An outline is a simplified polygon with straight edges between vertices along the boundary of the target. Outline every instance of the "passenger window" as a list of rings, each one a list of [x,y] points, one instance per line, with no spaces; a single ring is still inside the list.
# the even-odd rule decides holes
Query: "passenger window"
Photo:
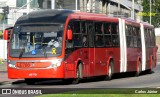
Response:
[[[80,22],[78,21],[73,21],[73,33],[75,34],[77,34],[75,33],[80,34]]]
[[[120,42],[119,37],[119,31],[118,24],[114,23],[113,22],[111,28],[112,26],[111,30],[112,28],[111,32],[112,30],[112,40],[113,46],[119,46],[120,45],[119,40]]]
[[[113,35],[112,38],[113,42],[113,46],[119,46],[120,43],[118,42],[120,42],[119,37],[118,35]]]
[[[151,33],[151,45],[154,46],[155,46],[155,33],[153,28],[150,33]]]
[[[119,33],[118,24],[113,23],[112,26],[112,34],[118,35]]]
[[[82,44],[83,42],[83,47],[87,47],[88,45],[88,40],[87,35],[83,35]]]
[[[81,21],[80,23],[81,27],[82,37],[82,46],[84,47],[88,47],[88,40],[87,27],[86,28],[87,24],[86,21]]]
[[[133,35],[133,41],[134,39],[133,46],[136,47],[137,47],[137,36],[136,27],[133,27],[133,32],[131,33],[133,33],[132,37]]]
[[[96,32],[95,39],[95,43],[96,47],[103,47],[104,45],[103,40],[103,36],[104,30],[103,23],[101,22],[96,22],[95,25],[95,34]]]
[[[81,21],[81,25],[80,23],[81,27],[80,25],[81,29],[82,34],[87,34],[86,25],[85,21]]]
[[[72,27],[73,31],[73,46],[76,47],[81,47],[82,45],[82,34],[80,30],[80,21],[75,21],[77,20],[73,21],[71,29]]]
[[[137,35],[137,47],[141,47],[141,37],[140,28],[137,27],[136,29]]]
[[[82,41],[81,43],[82,38],[81,40],[81,35],[75,34],[74,35],[73,42],[73,46],[76,47],[81,47],[82,45]]]
[[[95,30],[96,34],[102,34],[103,32],[103,24],[98,22],[96,23],[95,24]]]
[[[111,35],[105,35],[104,38],[104,43],[106,47],[111,46],[112,46],[112,44]]]
[[[127,43],[127,47],[133,47],[133,44],[134,40],[132,34],[133,29],[132,26],[128,25],[126,25],[126,35]]]
[[[96,47],[102,47],[103,45],[103,35],[96,35],[95,37],[95,41]]]
[[[111,23],[105,23],[104,26],[104,34],[111,34]]]

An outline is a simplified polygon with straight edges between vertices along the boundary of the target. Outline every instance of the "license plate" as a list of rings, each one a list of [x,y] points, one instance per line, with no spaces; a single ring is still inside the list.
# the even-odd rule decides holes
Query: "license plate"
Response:
[[[20,62],[22,63],[17,63],[16,66],[20,68],[28,68],[32,67],[32,64],[30,63],[24,62]]]

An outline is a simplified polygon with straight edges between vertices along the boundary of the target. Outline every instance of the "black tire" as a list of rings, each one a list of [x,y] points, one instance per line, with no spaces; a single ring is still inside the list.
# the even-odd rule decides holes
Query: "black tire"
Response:
[[[78,84],[81,77],[82,69],[81,68],[82,64],[81,63],[77,66],[76,73],[76,77],[77,78],[73,79],[72,84]]]
[[[26,84],[29,85],[35,85],[36,81],[34,79],[26,78],[25,81]]]
[[[138,64],[137,72],[136,70],[135,76],[138,77],[142,71],[142,65],[140,61]]]
[[[77,66],[76,73],[76,78],[68,79],[63,79],[63,82],[66,84],[78,84],[80,79],[81,77],[82,79],[82,64],[81,63]]]
[[[113,75],[113,71],[114,73],[113,69],[113,65],[114,65],[113,61],[111,61],[108,68],[108,74],[105,79],[106,80],[111,80]]]

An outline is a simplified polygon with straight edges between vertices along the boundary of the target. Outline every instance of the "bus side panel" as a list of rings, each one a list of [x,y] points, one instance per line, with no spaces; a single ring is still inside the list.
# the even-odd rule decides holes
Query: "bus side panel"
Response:
[[[151,69],[152,62],[153,52],[153,48],[151,47],[146,50],[148,50],[147,54],[148,52],[148,56],[147,59],[148,57],[147,61],[146,70]]]
[[[156,44],[156,39],[154,30],[151,32],[153,33],[152,38],[153,36],[152,42],[154,45],[153,49],[154,61],[154,67],[156,67],[157,63],[157,54],[158,46]]]
[[[119,73],[120,71],[120,59],[119,61],[120,57],[120,48],[115,47],[111,48],[95,48],[95,76],[102,75],[106,75],[108,71],[107,70],[107,65],[110,65],[108,64],[107,63],[108,59],[110,62],[112,60],[109,60],[109,58],[112,58],[114,63],[114,67],[113,65],[114,69],[114,73]]]
[[[80,61],[82,65],[83,78],[84,77],[89,76],[90,72],[89,59],[89,49],[87,48],[79,48],[79,49],[72,51],[72,53],[68,55],[68,56],[65,60],[65,69],[64,67],[65,74],[65,78],[75,78],[76,76],[76,69],[79,64]]]
[[[137,64],[137,59],[138,59],[140,55],[140,51],[141,52],[139,48],[128,48],[127,51],[127,60],[128,58],[127,63],[127,71],[136,71],[136,70],[137,66],[136,68]]]
[[[102,75],[106,75],[107,71],[106,73],[107,69],[107,63],[106,59],[107,61],[106,57],[105,48],[95,48],[95,76]]]
[[[152,62],[151,61],[152,66],[152,68],[155,68],[156,66],[157,61],[156,59],[156,55],[155,51],[156,53],[155,47],[152,47],[151,50],[152,55],[151,60]],[[153,65],[152,63],[153,61],[154,63]]]
[[[158,47],[154,47],[153,49],[154,59],[154,67],[156,67],[157,63],[157,51]]]
[[[95,64],[95,48],[89,48],[89,66],[90,70],[91,71],[87,70],[87,65],[85,65],[85,67],[83,71],[84,75],[85,73],[87,78],[87,76],[95,76],[96,73],[94,72],[96,71]],[[87,72],[88,72],[88,73],[87,74]]]
[[[75,64],[71,62],[70,63],[67,59],[65,62],[64,73],[65,71],[65,77],[63,78],[74,78],[75,76],[75,71],[74,67],[75,69]]]
[[[146,45],[146,61],[145,68],[146,66],[145,70],[149,69],[150,63],[149,52],[149,48],[147,46],[147,42]]]
[[[116,47],[112,49],[113,56],[114,66],[114,73],[120,73],[120,48],[116,48]]]
[[[74,78],[75,76],[75,69],[78,62],[77,62],[79,58],[79,52],[78,54],[79,50],[76,50],[74,51],[70,54],[69,54],[65,60],[65,64],[64,68],[65,66],[64,70],[65,74],[65,78]]]

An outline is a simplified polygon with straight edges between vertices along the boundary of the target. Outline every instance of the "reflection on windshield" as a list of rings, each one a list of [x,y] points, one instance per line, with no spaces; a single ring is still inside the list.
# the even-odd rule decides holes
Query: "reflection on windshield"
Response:
[[[50,57],[60,55],[62,50],[62,44],[63,26],[61,25],[55,25],[39,26],[35,26],[31,25],[33,26],[18,26],[14,28],[14,32],[13,33],[11,42],[10,55],[13,57],[20,57],[18,58],[25,57]],[[18,28],[18,30],[15,29]]]

